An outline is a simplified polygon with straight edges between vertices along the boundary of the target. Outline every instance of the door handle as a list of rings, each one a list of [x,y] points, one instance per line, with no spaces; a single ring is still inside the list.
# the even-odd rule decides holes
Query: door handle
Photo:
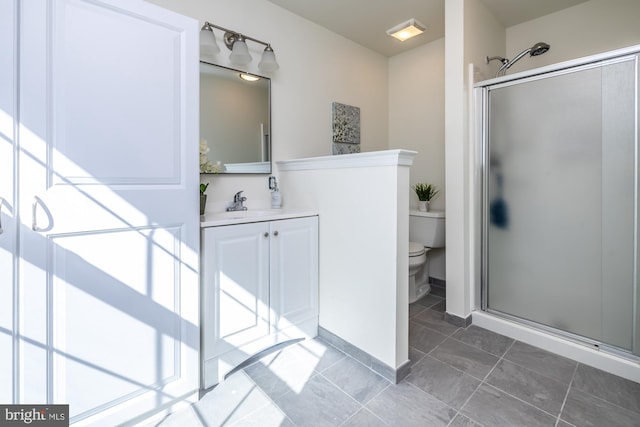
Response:
[[[47,207],[44,203],[38,196],[34,196],[32,204],[32,230],[38,232],[43,232],[50,231],[53,227],[53,218],[51,213]],[[48,225],[43,228],[39,227],[37,223],[37,209],[38,205],[40,205],[47,217],[48,221]]]
[[[4,200],[1,196],[0,199],[0,234],[4,233],[3,232],[2,223],[2,208],[4,201]]]
[[[32,230],[35,231],[40,231],[40,230],[37,225],[37,206],[39,201],[40,200],[36,197],[35,196],[32,202]]]

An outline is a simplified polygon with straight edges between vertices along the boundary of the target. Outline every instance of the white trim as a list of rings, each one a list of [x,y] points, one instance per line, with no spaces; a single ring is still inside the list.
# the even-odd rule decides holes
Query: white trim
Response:
[[[640,364],[615,355],[603,352],[589,346],[575,342],[504,319],[492,315],[481,311],[472,311],[472,324],[509,337],[585,364],[636,382],[640,383]]]
[[[413,163],[413,159],[417,152],[408,150],[396,149],[398,150],[389,150],[349,154],[278,161],[276,162],[280,172],[287,171],[330,169],[383,166],[411,166]]]

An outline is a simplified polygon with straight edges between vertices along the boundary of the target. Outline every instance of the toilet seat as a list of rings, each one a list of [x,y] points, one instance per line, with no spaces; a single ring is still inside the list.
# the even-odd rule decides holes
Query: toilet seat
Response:
[[[426,253],[424,245],[414,242],[409,242],[409,256],[412,257],[420,256]]]

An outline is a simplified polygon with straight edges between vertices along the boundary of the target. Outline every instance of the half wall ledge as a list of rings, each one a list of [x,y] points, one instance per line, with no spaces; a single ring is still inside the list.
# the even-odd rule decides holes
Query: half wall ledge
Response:
[[[329,169],[362,167],[385,166],[391,166],[395,165],[404,166],[412,166],[414,157],[418,152],[407,150],[398,149],[396,150],[389,150],[327,156],[277,161],[278,168],[280,172],[291,171]]]

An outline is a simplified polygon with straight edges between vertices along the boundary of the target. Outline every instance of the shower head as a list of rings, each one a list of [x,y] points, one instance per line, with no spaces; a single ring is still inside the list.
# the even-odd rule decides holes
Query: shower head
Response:
[[[503,62],[502,65],[497,72],[495,77],[505,74],[507,69],[508,69],[519,60],[528,53],[532,57],[541,55],[545,53],[550,49],[550,45],[546,43],[542,42],[538,42],[530,48],[526,49],[520,53],[510,61]]]
[[[550,49],[550,45],[546,43],[542,42],[537,42],[530,50],[530,56],[537,56],[541,55],[545,53]]]

